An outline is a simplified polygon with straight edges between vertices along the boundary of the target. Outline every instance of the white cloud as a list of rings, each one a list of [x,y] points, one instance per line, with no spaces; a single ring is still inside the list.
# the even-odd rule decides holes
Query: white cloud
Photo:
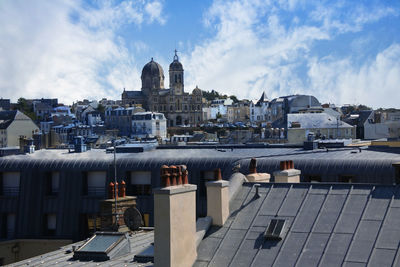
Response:
[[[133,55],[128,51],[124,40],[116,34],[119,27],[126,24],[132,24],[138,27],[149,17],[145,11],[145,2],[124,1],[120,3],[109,1],[94,2],[98,6],[90,6],[86,3],[75,1],[19,1],[3,2],[0,6],[0,48],[0,81],[1,97],[10,98],[14,101],[19,97],[33,98],[44,97],[58,97],[62,102],[71,103],[75,100],[84,98],[97,99],[104,97],[119,99],[123,87],[132,90],[140,87],[140,74]],[[140,49],[145,49],[145,45],[139,42],[136,46]]]
[[[145,10],[149,16],[149,22],[157,21],[161,24],[165,24],[166,20],[162,15],[162,12],[163,6],[160,1],[156,1],[148,3],[145,6]]]
[[[313,94],[322,101],[340,102],[365,101],[368,105],[378,100],[377,105],[386,106],[385,97],[370,99],[363,93],[368,83],[368,92],[377,87],[381,91],[396,95],[394,88],[400,74],[397,69],[400,59],[395,45],[380,53],[374,62],[365,60],[358,72],[351,58],[331,58],[330,51],[326,50],[325,58],[320,58],[314,54],[314,45],[322,40],[334,44],[335,39],[343,33],[360,32],[365,24],[375,22],[384,17],[398,15],[398,11],[391,8],[379,7],[369,9],[352,3],[346,6],[344,1],[329,6],[313,5],[303,1],[280,1],[277,5],[275,1],[261,0],[246,1],[235,0],[233,1],[215,1],[203,18],[205,26],[215,32],[214,36],[196,45],[191,53],[181,56],[186,72],[186,88],[192,88],[197,85],[205,90],[214,89],[227,94],[235,94],[241,98],[258,98],[264,90],[270,98],[288,94],[301,93]],[[297,13],[293,12],[297,7],[301,11],[310,13],[309,19],[290,19],[291,23],[282,21],[288,17],[294,17]],[[361,41],[354,45],[363,46]],[[347,91],[358,93],[348,95]]]
[[[310,64],[310,69],[308,74],[311,80],[311,88],[315,90],[319,90],[319,94],[323,96],[322,98],[331,102],[335,101],[342,104],[349,103],[365,104],[375,108],[382,107],[398,107],[398,101],[400,94],[400,44],[393,44],[381,52],[372,60],[364,63],[361,67],[357,67],[352,64],[351,58],[336,60],[331,58],[319,60],[315,58]]]

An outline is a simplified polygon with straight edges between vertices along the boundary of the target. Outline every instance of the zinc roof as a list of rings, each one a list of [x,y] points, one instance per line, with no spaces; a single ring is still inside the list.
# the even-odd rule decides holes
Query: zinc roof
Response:
[[[198,257],[195,266],[356,266],[398,266],[400,262],[399,242],[400,238],[400,186],[384,186],[345,184],[279,184],[270,183],[262,184],[259,190],[261,197],[255,198],[255,189],[252,183],[246,183],[231,204],[231,216],[222,227],[212,227],[198,249]],[[263,236],[268,224],[271,219],[284,219],[288,227],[286,233],[281,241],[265,240]]]

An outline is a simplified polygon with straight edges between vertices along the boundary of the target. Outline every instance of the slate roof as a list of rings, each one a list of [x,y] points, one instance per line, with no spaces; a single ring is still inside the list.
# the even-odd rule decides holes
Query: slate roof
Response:
[[[145,97],[144,96],[142,91],[124,91],[125,94],[126,92],[126,97],[129,98]]]
[[[231,216],[223,227],[212,227],[198,249],[198,257],[194,266],[349,266],[399,266],[400,262],[399,242],[400,238],[400,186],[383,186],[344,184],[279,184],[270,183],[262,184],[260,188],[260,198],[254,198],[255,190],[252,183],[245,183],[237,196],[231,203]],[[265,241],[263,235],[269,222],[272,218],[285,219],[288,226],[288,230],[281,241]]]
[[[142,263],[134,262],[134,256],[142,251],[154,242],[154,231],[149,231],[147,232],[140,232],[128,237],[129,239],[131,247],[131,252],[121,257],[112,260],[104,261],[85,261],[73,260],[72,245],[78,246],[83,245],[84,241],[79,242],[62,247],[57,250],[18,262],[8,265],[9,266],[47,266],[51,267],[56,266],[108,266],[153,266],[152,262]]]
[[[343,121],[339,121],[339,125],[337,122],[337,118],[334,117],[326,113],[308,113],[306,114],[288,114],[287,117],[287,127],[291,129],[291,126],[292,122],[296,122],[300,123],[300,128],[304,129],[327,128],[334,128],[332,129],[341,128],[348,128],[352,127],[352,126]]]
[[[400,162],[400,149],[388,148],[362,149],[361,154],[356,148],[330,149],[327,153],[325,149],[305,151],[301,148],[253,148],[189,149],[184,149],[180,146],[180,149],[160,149],[138,153],[125,153],[117,154],[117,167],[121,169],[142,170],[151,170],[158,169],[163,165],[174,165],[183,164],[187,165],[189,170],[221,168],[224,177],[229,177],[233,166],[240,162],[242,174],[248,172],[251,157],[257,158],[257,167],[259,172],[271,173],[279,169],[280,160],[293,160],[296,168],[300,169],[303,174],[322,174],[330,177],[328,182],[335,182],[336,176],[345,172],[350,175],[355,174],[363,179],[355,182],[372,183],[380,183],[393,184],[394,178],[393,163]],[[113,162],[113,155],[101,150],[94,149],[83,153],[68,153],[68,150],[39,150],[32,154],[7,156],[0,158],[0,171],[10,171],[35,169],[58,170],[84,170],[88,171],[107,170]]]

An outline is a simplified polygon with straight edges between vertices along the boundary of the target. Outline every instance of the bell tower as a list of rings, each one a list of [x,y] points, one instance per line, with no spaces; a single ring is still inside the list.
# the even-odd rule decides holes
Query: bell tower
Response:
[[[179,61],[178,54],[177,56],[177,51],[175,48],[175,54],[172,62],[169,67],[169,76],[170,88],[173,92],[173,94],[177,95],[181,95],[184,91],[184,72],[182,64]]]

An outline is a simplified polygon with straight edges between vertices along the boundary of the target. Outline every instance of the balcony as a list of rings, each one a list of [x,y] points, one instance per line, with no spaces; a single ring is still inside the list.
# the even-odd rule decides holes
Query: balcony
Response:
[[[2,195],[7,196],[17,196],[19,195],[19,191],[20,191],[19,187],[4,186],[2,191]]]
[[[100,197],[104,198],[105,196],[105,188],[103,187],[88,187],[87,195],[90,196]]]

